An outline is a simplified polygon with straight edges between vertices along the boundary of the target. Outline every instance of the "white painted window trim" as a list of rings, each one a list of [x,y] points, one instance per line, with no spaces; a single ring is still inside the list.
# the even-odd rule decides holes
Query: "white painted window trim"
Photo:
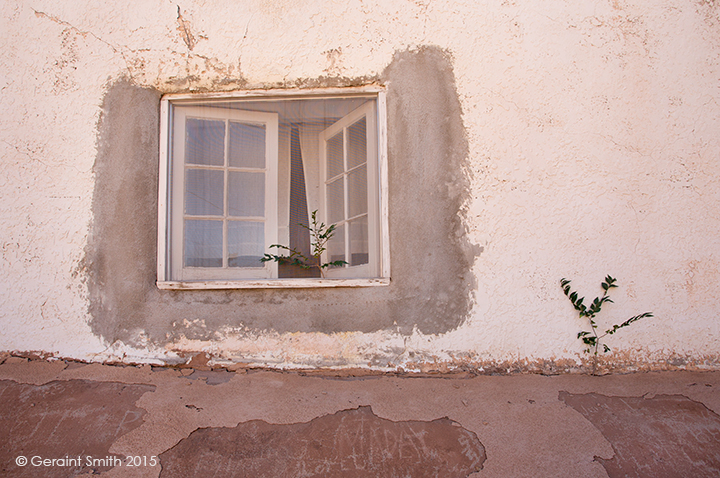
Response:
[[[379,216],[380,224],[380,232],[379,230],[381,245],[380,258],[380,277],[386,278],[390,278],[390,250],[389,227],[389,190],[387,144],[387,103],[385,90],[378,92],[376,112],[377,112],[377,145],[378,149],[377,154],[379,188],[380,190],[380,212]]]
[[[288,98],[305,99],[312,98],[316,99],[374,95],[385,95],[385,88],[378,85],[366,85],[366,86],[346,88],[314,88],[304,89],[294,88],[278,90],[267,89],[221,92],[185,93],[164,95],[161,101],[165,101],[179,103],[186,100],[194,103],[201,100],[222,100],[245,99],[266,99],[272,101]]]
[[[344,279],[321,279],[284,279],[262,280],[224,281],[157,281],[158,289],[167,290],[216,290],[239,289],[288,289],[311,288],[354,288],[363,287],[386,286],[390,284],[390,278]]]
[[[348,114],[326,129],[320,134],[319,143],[322,195],[321,204],[321,216],[325,223],[330,223],[328,216],[327,180],[331,179],[327,177],[327,141],[339,133],[343,133],[343,162],[347,162],[347,128],[362,118],[366,119],[367,155],[366,159],[367,193],[368,246],[369,259],[367,264],[355,266],[350,265],[326,270],[326,278],[351,278],[365,275],[378,276],[380,250],[379,239],[378,167],[377,154],[377,119],[375,103],[367,103]],[[344,206],[343,221],[347,226],[348,216],[348,184],[347,180],[348,172],[344,163],[342,173],[344,184],[343,190],[344,198]],[[349,228],[344,229],[345,243],[344,248],[346,261],[350,262]],[[323,263],[329,261],[328,252],[324,251],[322,258]]]
[[[277,263],[268,262],[257,268],[226,268],[184,267],[182,262],[184,239],[184,185],[186,165],[184,161],[185,129],[186,119],[191,118],[223,120],[226,122],[234,120],[248,123],[252,122],[264,124],[266,128],[266,164],[264,169],[265,185],[265,204],[264,225],[266,249],[268,253],[267,245],[277,243],[277,179],[278,119],[276,113],[249,112],[241,110],[213,109],[198,107],[178,106],[175,111],[173,130],[173,157],[171,166],[177,173],[172,175],[171,190],[172,199],[169,212],[171,242],[169,252],[171,263],[171,268],[180,281],[189,280],[222,280],[269,279],[277,277]],[[226,152],[228,139],[226,136],[225,141]]]
[[[385,88],[375,85],[350,88],[297,89],[277,90],[256,90],[248,91],[166,95],[161,99],[160,118],[158,225],[157,283],[158,289],[169,290],[255,289],[266,289],[386,286],[390,284],[390,258],[389,235],[387,134],[386,99]],[[371,94],[376,97],[376,106],[377,185],[379,189],[379,242],[378,277],[359,279],[264,279],[218,280],[171,280],[168,245],[169,239],[169,195],[173,193],[170,181],[173,173],[170,161],[172,153],[171,137],[169,133],[173,127],[173,107],[202,100],[262,99],[275,100],[295,98],[299,99],[363,96]]]

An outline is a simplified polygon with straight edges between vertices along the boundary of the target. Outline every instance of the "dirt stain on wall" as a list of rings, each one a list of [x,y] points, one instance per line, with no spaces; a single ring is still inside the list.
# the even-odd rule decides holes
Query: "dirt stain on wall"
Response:
[[[259,331],[328,333],[354,331],[367,332],[392,329],[408,335],[415,328],[426,334],[444,333],[460,326],[469,315],[475,284],[471,269],[477,251],[468,240],[461,210],[469,195],[469,181],[466,175],[468,147],[449,53],[435,47],[424,47],[417,50],[399,52],[375,82],[387,87],[391,285],[385,287],[287,290],[163,291],[156,288],[157,205],[159,116],[160,92],[121,80],[111,86],[104,99],[98,130],[98,154],[95,165],[96,180],[93,203],[93,221],[84,264],[88,279],[92,330],[106,341],[140,345],[148,341],[162,346],[182,337],[203,340],[218,339],[218,331],[228,327]],[[313,87],[357,84],[354,79],[331,78],[306,81]],[[202,324],[187,328],[187,323]]]

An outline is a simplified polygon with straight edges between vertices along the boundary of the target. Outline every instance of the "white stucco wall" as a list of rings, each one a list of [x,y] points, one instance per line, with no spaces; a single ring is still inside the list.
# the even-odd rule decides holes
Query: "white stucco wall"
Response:
[[[0,265],[0,350],[35,351],[87,360],[155,361],[198,350],[256,365],[307,367],[335,362],[362,367],[374,366],[371,357],[383,356],[394,366],[419,369],[511,363],[529,364],[582,358],[581,345],[575,337],[581,324],[557,285],[561,276],[570,278],[583,295],[595,296],[606,273],[616,277],[620,286],[599,319],[618,321],[640,312],[653,311],[656,318],[641,321],[609,340],[617,364],[626,364],[717,366],[720,349],[718,312],[720,236],[720,5],[711,0],[653,1],[364,1],[128,2],[127,7],[117,3],[7,0],[0,5],[0,214],[2,254]],[[145,348],[103,343],[89,328],[87,285],[80,270],[92,218],[93,173],[100,106],[109,84],[124,76],[135,84],[170,91],[187,79],[187,90],[212,87],[225,78],[242,76],[250,86],[329,76],[375,76],[387,66],[395,52],[434,44],[451,54],[468,142],[472,200],[466,205],[465,218],[471,241],[484,248],[473,266],[478,283],[471,316],[459,329],[440,335],[402,335],[395,331],[333,334],[225,331],[213,342],[181,341],[163,349],[150,344]]]

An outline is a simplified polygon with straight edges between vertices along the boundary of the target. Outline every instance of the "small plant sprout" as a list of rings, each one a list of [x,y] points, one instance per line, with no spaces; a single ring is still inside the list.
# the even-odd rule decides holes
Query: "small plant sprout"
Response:
[[[626,327],[643,318],[653,317],[652,312],[647,312],[634,316],[619,324],[614,325],[610,328],[606,330],[604,334],[598,335],[596,317],[600,312],[603,305],[608,302],[613,302],[609,296],[609,290],[617,287],[616,283],[616,279],[608,275],[601,285],[603,292],[602,297],[596,297],[588,307],[584,303],[585,297],[578,297],[578,293],[571,290],[570,285],[571,281],[565,278],[561,279],[560,283],[564,293],[568,298],[579,315],[579,318],[586,318],[589,322],[591,330],[579,332],[577,336],[588,347],[584,350],[587,354],[592,352],[594,356],[598,356],[598,349],[601,344],[603,352],[606,353],[611,350],[607,345],[600,342],[604,337],[615,334],[620,329]]]
[[[311,213],[311,225],[297,224],[310,231],[311,241],[311,257],[306,256],[295,248],[291,248],[280,244],[273,244],[268,247],[288,251],[288,255],[280,255],[265,253],[263,258],[260,259],[261,262],[276,261],[274,262],[289,264],[298,266],[304,269],[318,268],[323,279],[325,276],[325,270],[329,267],[338,267],[347,264],[345,260],[340,260],[324,263],[321,262],[321,256],[327,249],[326,245],[333,236],[335,231],[336,225],[327,226],[322,222],[318,224],[317,217],[317,209]]]

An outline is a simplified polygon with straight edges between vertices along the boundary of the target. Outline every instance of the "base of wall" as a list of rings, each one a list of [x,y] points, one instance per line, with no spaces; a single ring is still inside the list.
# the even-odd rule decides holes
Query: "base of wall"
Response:
[[[341,377],[390,376],[435,377],[444,376],[459,378],[483,375],[505,375],[528,374],[553,375],[578,374],[604,375],[672,371],[720,371],[720,356],[689,357],[675,354],[652,360],[631,360],[629,356],[622,357],[619,353],[596,358],[584,357],[577,361],[569,359],[552,359],[501,361],[478,361],[468,360],[404,362],[398,365],[389,364],[383,367],[335,366],[310,367],[230,361],[203,352],[182,354],[184,361],[173,363],[156,360],[100,360],[81,360],[41,351],[1,351],[0,364],[10,361],[38,361],[76,363],[100,363],[108,365],[135,366],[151,366],[155,368],[173,368],[185,370],[216,371],[276,371],[297,373],[304,376]]]

